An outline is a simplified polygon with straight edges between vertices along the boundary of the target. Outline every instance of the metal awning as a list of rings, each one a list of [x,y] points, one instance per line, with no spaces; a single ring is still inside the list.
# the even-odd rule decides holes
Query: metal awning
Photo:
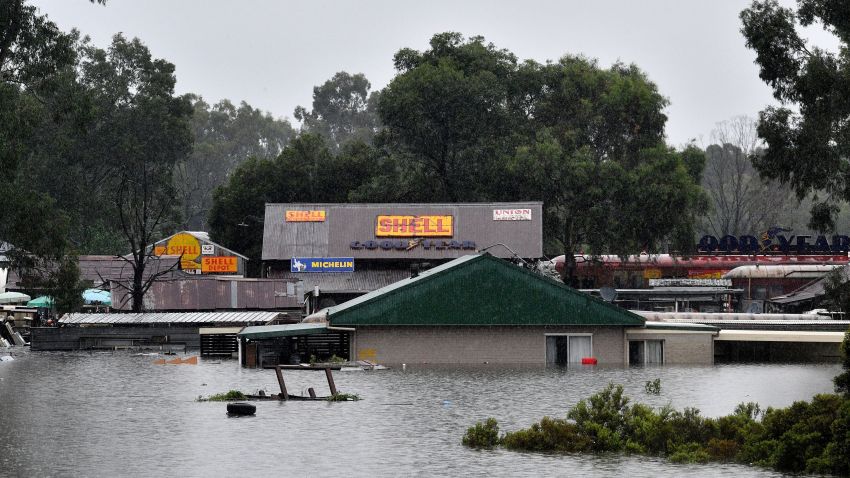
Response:
[[[282,314],[278,312],[256,311],[223,311],[219,312],[180,312],[174,313],[166,312],[130,313],[70,313],[61,317],[59,323],[65,325],[73,324],[78,325],[163,325],[167,324],[188,326],[200,324],[242,324],[246,325],[267,323],[278,318]]]
[[[715,340],[721,341],[770,342],[804,342],[827,343],[842,343],[844,336],[844,332],[830,331],[787,331],[765,330],[721,330]]]
[[[625,330],[629,334],[638,334],[645,333],[649,334],[656,333],[660,331],[684,331],[692,333],[716,333],[721,329],[711,325],[696,323],[684,323],[653,321],[647,321],[642,328],[630,328]]]
[[[303,323],[262,326],[255,326],[245,327],[242,331],[238,333],[238,337],[250,339],[259,339],[281,337],[309,335],[328,332],[328,323]]]

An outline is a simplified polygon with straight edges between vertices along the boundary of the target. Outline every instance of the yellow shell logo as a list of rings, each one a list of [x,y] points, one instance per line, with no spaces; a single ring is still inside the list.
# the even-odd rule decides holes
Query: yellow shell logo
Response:
[[[181,262],[181,267],[183,270],[200,269],[201,265],[197,259],[201,254],[201,247],[198,239],[191,235],[186,233],[180,233],[172,237],[168,242],[166,248],[166,254],[171,255],[182,255]]]

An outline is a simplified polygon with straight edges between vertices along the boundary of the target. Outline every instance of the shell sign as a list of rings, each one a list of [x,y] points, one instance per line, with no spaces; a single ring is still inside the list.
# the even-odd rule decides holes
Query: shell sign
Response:
[[[201,246],[199,240],[191,234],[183,233],[179,233],[170,238],[165,246],[157,246],[155,249],[155,255],[176,255],[181,256],[181,269],[188,271],[200,271],[201,265],[197,259],[201,254]]]
[[[238,262],[237,257],[231,256],[206,256],[202,258],[201,267],[203,273],[234,273],[238,272]]]
[[[434,215],[412,216],[390,215],[377,215],[375,237],[453,237],[453,216],[449,215]]]
[[[326,218],[326,210],[287,210],[285,213],[285,218],[286,222],[324,222]]]

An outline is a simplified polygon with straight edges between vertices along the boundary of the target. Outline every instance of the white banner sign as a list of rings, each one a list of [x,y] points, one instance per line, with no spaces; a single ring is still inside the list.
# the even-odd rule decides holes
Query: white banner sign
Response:
[[[702,279],[680,278],[668,278],[664,279],[649,279],[649,287],[732,287],[732,279]]]
[[[532,213],[531,209],[493,209],[493,221],[530,221],[532,218]]]
[[[204,244],[200,247],[202,247],[202,254],[205,255],[213,255],[214,253],[214,245]]]

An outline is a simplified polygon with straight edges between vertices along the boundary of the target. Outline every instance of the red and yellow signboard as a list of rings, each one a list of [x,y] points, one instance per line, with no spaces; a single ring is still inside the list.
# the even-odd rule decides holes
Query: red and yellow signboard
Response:
[[[688,277],[692,279],[721,279],[722,277],[729,270],[724,270],[718,269],[714,270],[710,269],[695,269],[693,270],[688,270]]]
[[[376,237],[453,237],[453,216],[449,215],[409,216],[381,215],[377,217],[377,222],[375,232]]]
[[[657,279],[661,278],[663,274],[661,270],[656,268],[648,268],[643,271],[643,278],[648,279]]]
[[[223,272],[228,273],[238,273],[238,259],[234,256],[203,256],[202,258],[201,267],[202,273],[219,273]]]
[[[196,259],[201,255],[201,246],[199,240],[191,234],[183,233],[179,233],[170,238],[165,246],[159,245],[154,248],[154,254],[158,256],[165,255],[172,255],[181,256],[181,269],[188,271],[200,270],[201,266]]]
[[[285,218],[286,222],[324,222],[326,219],[326,210],[287,210],[285,213]]]

